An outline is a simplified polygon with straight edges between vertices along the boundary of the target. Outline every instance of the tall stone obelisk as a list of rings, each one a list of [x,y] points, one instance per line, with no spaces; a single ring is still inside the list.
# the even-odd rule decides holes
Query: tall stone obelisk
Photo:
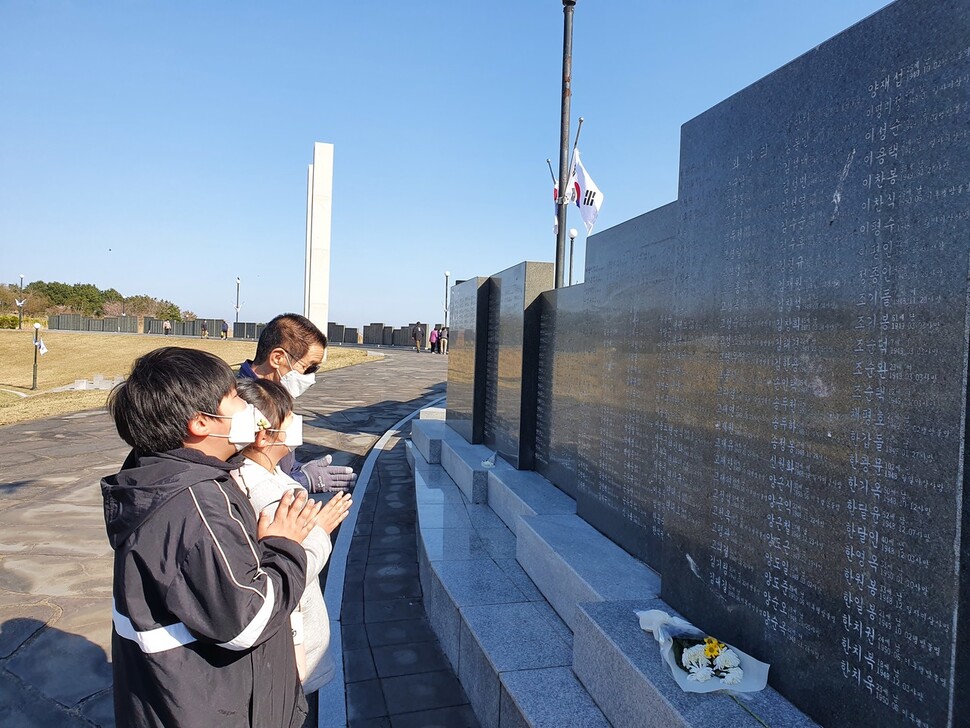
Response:
[[[312,164],[308,166],[307,187],[306,239],[304,298],[304,315],[326,334],[329,311],[329,296],[333,167],[333,144],[314,142]]]

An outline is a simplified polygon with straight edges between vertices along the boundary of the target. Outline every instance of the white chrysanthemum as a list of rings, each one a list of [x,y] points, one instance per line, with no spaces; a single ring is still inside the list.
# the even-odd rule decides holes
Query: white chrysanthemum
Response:
[[[721,678],[723,683],[731,685],[741,684],[743,673],[742,669],[737,666],[726,671],[725,675]]]
[[[713,670],[709,667],[701,667],[696,669],[692,669],[687,679],[699,682],[705,682],[709,680],[713,677]]]
[[[703,666],[707,664],[707,659],[704,654],[704,644],[699,644],[684,650],[682,657],[682,661],[685,668],[689,670]]]
[[[740,663],[736,653],[729,649],[724,649],[715,659],[715,668],[720,669],[728,669],[738,667]]]

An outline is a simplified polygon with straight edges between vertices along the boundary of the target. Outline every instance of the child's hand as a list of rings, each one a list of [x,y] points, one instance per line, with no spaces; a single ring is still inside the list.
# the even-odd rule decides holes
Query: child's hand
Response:
[[[278,536],[302,543],[310,531],[316,524],[317,518],[322,508],[322,503],[308,503],[308,496],[306,491],[298,488],[284,494],[275,513],[272,517],[265,510],[260,514],[257,525],[257,534],[259,539],[271,536]]]
[[[330,501],[325,504],[321,511],[316,525],[323,529],[327,534],[331,534],[337,527],[348,515],[353,502],[349,493],[339,493],[333,497]]]

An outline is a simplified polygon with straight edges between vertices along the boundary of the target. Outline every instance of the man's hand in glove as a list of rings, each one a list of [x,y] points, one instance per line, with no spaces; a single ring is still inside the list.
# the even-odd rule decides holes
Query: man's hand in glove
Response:
[[[346,492],[353,488],[357,478],[351,467],[332,465],[332,456],[328,454],[324,457],[304,464],[300,469],[307,481],[307,488],[311,493],[332,492]]]

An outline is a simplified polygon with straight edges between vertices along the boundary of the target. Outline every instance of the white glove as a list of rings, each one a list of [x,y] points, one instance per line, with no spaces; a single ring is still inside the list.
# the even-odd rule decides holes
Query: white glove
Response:
[[[351,490],[354,486],[358,475],[350,467],[333,465],[332,456],[328,454],[324,457],[304,464],[300,469],[306,478],[308,491],[312,493],[333,492],[345,492]]]

